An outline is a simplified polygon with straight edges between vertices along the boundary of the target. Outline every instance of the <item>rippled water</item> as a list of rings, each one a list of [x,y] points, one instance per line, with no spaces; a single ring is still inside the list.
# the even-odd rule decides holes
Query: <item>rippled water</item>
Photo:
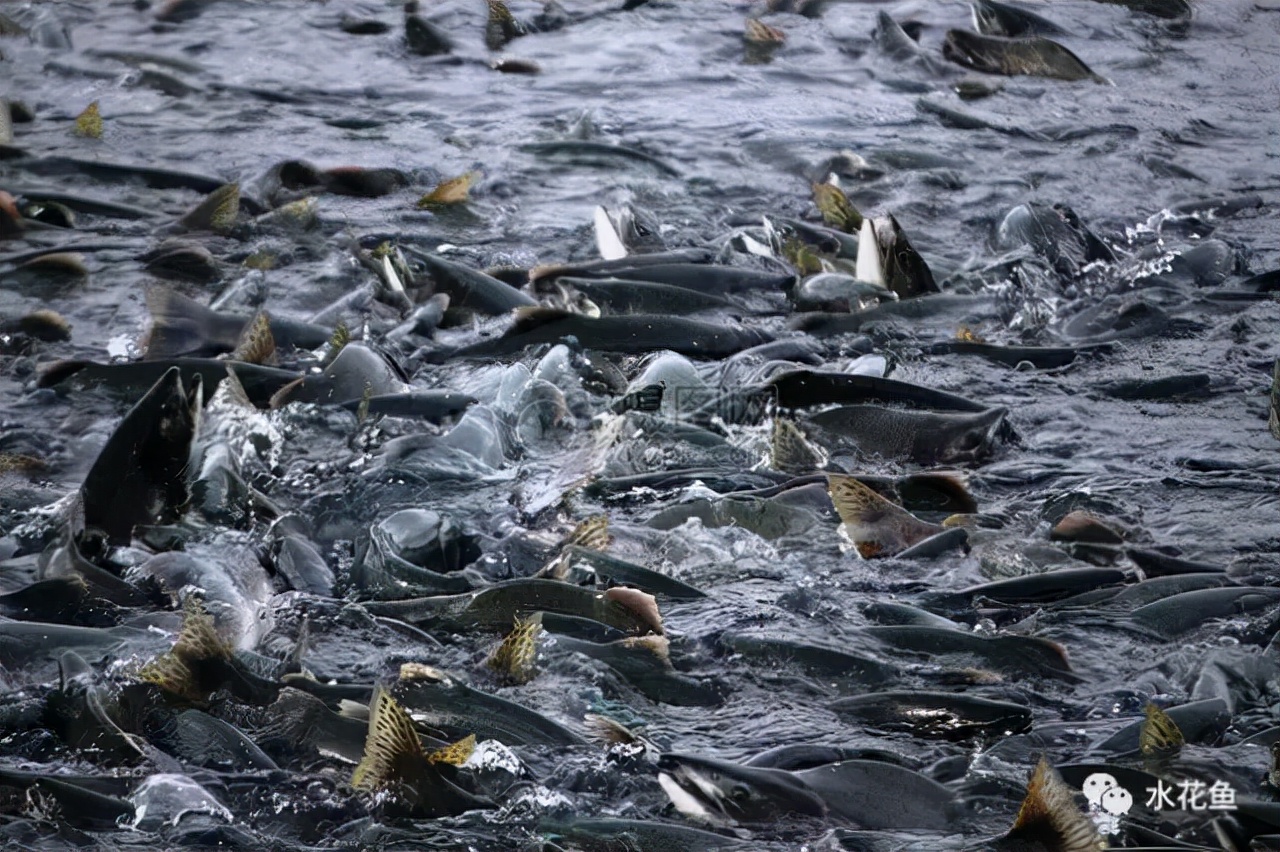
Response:
[[[584,712],[602,713],[639,728],[664,750],[735,760],[793,742],[885,749],[950,786],[971,806],[959,834],[980,845],[1012,824],[1028,773],[1041,753],[1064,765],[1141,715],[1143,706],[1228,697],[1230,722],[1192,741],[1181,758],[1203,776],[1231,780],[1243,798],[1268,800],[1266,748],[1239,743],[1280,724],[1275,675],[1275,607],[1209,621],[1168,641],[1116,628],[1130,608],[1106,601],[938,604],[936,595],[1008,576],[1109,560],[1139,580],[1128,558],[1049,545],[1048,528],[1072,505],[1092,509],[1124,529],[1128,543],[1219,566],[1244,585],[1275,586],[1280,545],[1277,445],[1266,424],[1279,309],[1274,297],[1228,298],[1249,275],[1280,266],[1275,206],[1280,189],[1280,14],[1243,0],[1202,0],[1185,26],[1086,0],[1033,4],[1068,32],[1058,38],[1109,83],[976,75],[941,58],[945,31],[972,27],[967,4],[831,2],[820,17],[766,14],[787,39],[766,61],[748,61],[741,33],[756,8],[725,2],[654,2],[624,13],[614,3],[566,4],[577,21],[488,50],[483,2],[433,2],[424,13],[456,42],[450,56],[424,58],[406,51],[399,4],[192,2],[198,16],[167,22],[140,3],[0,3],[36,35],[0,38],[0,97],[24,102],[35,115],[0,153],[0,189],[19,197],[58,192],[144,208],[152,219],[79,213],[76,227],[0,238],[0,321],[50,307],[71,321],[71,341],[47,344],[0,337],[0,452],[38,456],[48,467],[37,476],[0,475],[0,547],[6,592],[24,587],[52,534],[38,510],[76,490],[133,395],[34,388],[38,364],[132,353],[149,320],[145,289],[156,282],[138,259],[202,193],[100,176],[56,158],[141,164],[240,183],[248,208],[269,203],[271,168],[284,160],[404,170],[409,185],[378,199],[320,195],[314,231],[199,238],[221,263],[220,281],[177,288],[226,309],[306,320],[375,278],[352,253],[388,240],[486,267],[595,259],[592,210],[631,202],[654,212],[669,248],[713,243],[762,216],[817,220],[809,189],[829,157],[851,150],[868,166],[840,183],[861,211],[894,214],[946,292],[997,294],[989,308],[817,338],[828,370],[869,349],[890,356],[892,377],[1005,408],[1017,438],[962,472],[991,529],[972,533],[973,553],[930,560],[861,560],[841,541],[831,507],[806,512],[795,534],[767,538],[739,525],[650,524],[661,510],[713,494],[703,485],[612,493],[571,488],[582,473],[616,476],[664,467],[751,468],[768,454],[768,426],[733,427],[720,450],[661,436],[619,442],[604,458],[585,456],[590,418],[613,401],[598,394],[572,424],[530,442],[520,460],[452,480],[367,475],[386,440],[437,428],[397,417],[361,427],[340,409],[295,404],[261,416],[280,436],[278,465],[253,483],[305,521],[328,564],[342,576],[368,526],[410,505],[449,515],[479,537],[483,581],[530,574],[575,522],[607,513],[615,555],[677,577],[709,595],[697,601],[659,600],[677,668],[725,685],[724,705],[685,707],[647,700],[607,666],[543,641],[540,676],[523,687],[500,687],[482,666],[498,632],[413,631],[334,600],[290,592],[257,601],[273,621],[258,649],[280,658],[311,618],[303,666],[322,680],[363,683],[393,679],[401,661],[422,660],[581,731]],[[84,754],[33,724],[0,745],[6,767],[56,764],[74,772],[126,777],[106,790],[137,805],[136,831],[78,827],[17,784],[4,788],[5,840],[26,847],[192,843],[506,849],[534,840],[538,817],[605,816],[677,821],[648,764],[614,764],[595,746],[517,748],[537,784],[509,791],[498,811],[404,829],[349,793],[349,764],[275,754],[282,771],[253,777]],[[969,691],[1031,707],[1032,733],[949,742],[867,726],[829,709],[833,699],[869,688],[715,650],[722,631],[751,631],[863,653],[915,668],[882,688]],[[1078,681],[1013,677],[989,686],[936,685],[954,662],[871,647],[863,605],[888,599],[925,605],[985,634],[1002,629],[1064,645]],[[1173,322],[1058,370],[1019,369],[928,348],[965,327],[994,343],[1081,344],[1085,312],[1125,299],[1161,307]],[[1027,252],[997,244],[997,226],[1014,206],[1066,204],[1120,255],[1075,280],[1014,270]],[[755,848],[945,848],[942,837],[832,835],[857,826],[799,820],[734,827]],[[389,345],[420,387],[443,387],[493,401],[502,367],[427,358]],[[80,250],[90,275],[68,287],[14,273],[34,250]],[[1188,396],[1131,400],[1106,390],[1110,381],[1204,374]],[[49,693],[58,677],[49,654],[4,672],[10,703]],[[414,202],[442,180],[473,170],[484,173],[465,208],[423,212]],[[878,12],[920,24],[918,57],[890,58],[874,39]],[[633,157],[556,155],[531,144],[583,138],[639,150],[667,167]],[[751,296],[743,322],[786,337],[788,303],[778,293]],[[1218,849],[1209,813],[1134,821]],[[214,525],[200,533],[221,554],[243,545],[242,567],[269,541],[263,522],[235,535]],[[139,788],[141,777],[187,771],[229,808],[230,818],[187,786]],[[1224,241],[1226,261],[1208,274],[1174,258],[1212,240]],[[346,313],[358,336],[379,344],[398,319],[380,308],[368,320]],[[182,838],[141,813],[158,788],[157,808],[191,809]],[[97,100],[105,125],[101,140],[73,135],[74,117]],[[213,710],[255,737],[264,720],[228,701]],[[489,67],[497,56],[536,62],[539,74],[504,74]],[[977,77],[1000,91],[966,103],[952,87]],[[125,684],[129,669],[88,655],[103,682]],[[919,465],[869,461],[855,472],[898,475]],[[350,35],[342,20],[385,21],[385,34]],[[939,107],[979,117],[986,128],[960,129]],[[437,334],[437,344],[471,342],[470,324]],[[629,356],[619,366],[633,380],[645,363]],[[1139,845],[1143,835],[1129,829],[1113,845]],[[532,18],[539,5],[515,3],[516,18]],[[1264,819],[1243,836],[1280,833]],[[246,258],[266,256],[274,268],[247,269]],[[171,633],[177,615],[154,621]]]

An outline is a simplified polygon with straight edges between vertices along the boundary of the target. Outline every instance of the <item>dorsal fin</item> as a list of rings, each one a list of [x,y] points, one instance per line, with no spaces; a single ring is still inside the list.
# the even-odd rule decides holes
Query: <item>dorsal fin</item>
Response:
[[[1075,801],[1073,793],[1045,758],[1041,758],[1028,784],[1027,792],[1014,824],[1007,835],[1008,839],[1032,839],[1040,841],[1055,852],[1094,852],[1108,848],[1093,822],[1087,818]]]
[[[305,382],[306,376],[300,376],[300,377],[284,385],[271,396],[268,402],[269,409],[278,409],[288,403],[289,399],[293,392]]]
[[[189,596],[184,605],[184,618],[180,632],[173,648],[173,653],[187,663],[219,659],[230,659],[232,655],[231,646],[218,634],[213,618],[208,614],[203,605],[195,596]]]
[[[238,183],[230,183],[215,189],[208,197],[179,220],[179,224],[191,230],[208,230],[218,233],[225,233],[233,227],[239,212],[240,188]]]
[[[861,229],[864,219],[839,187],[831,183],[814,183],[811,187],[815,204],[821,213],[826,224],[843,232],[853,234]]]
[[[892,555],[940,531],[940,527],[922,521],[901,507],[877,493],[854,477],[845,475],[828,475],[828,490],[834,505],[843,523],[844,531],[864,558]]]
[[[583,721],[584,731],[589,738],[607,746],[618,745],[644,745],[646,740],[616,720],[597,714],[585,714]]]
[[[406,768],[424,762],[427,758],[410,716],[383,688],[377,687],[374,692],[370,708],[368,730],[363,758],[353,774],[351,784],[354,788],[373,792],[404,779]]]
[[[537,612],[524,619],[516,617],[513,629],[490,657],[487,664],[509,682],[517,684],[527,683],[536,673],[537,640],[542,628],[542,612]]]
[[[260,365],[272,365],[278,362],[275,357],[276,346],[270,325],[270,319],[267,313],[260,311],[243,329],[236,347],[230,356],[231,360]]]
[[[232,366],[229,363],[226,367],[226,377],[221,384],[221,388],[224,392],[229,402],[238,407],[252,409],[256,409],[249,397],[247,392]]]
[[[1174,720],[1161,708],[1153,703],[1148,703],[1145,708],[1146,717],[1141,726],[1139,734],[1139,749],[1145,756],[1155,756],[1175,751],[1185,744],[1185,737]]]
[[[611,541],[608,525],[608,515],[600,514],[588,518],[578,524],[574,528],[562,542],[561,547],[576,546],[591,550],[602,551],[607,549]]]
[[[138,673],[138,679],[156,686],[168,693],[196,702],[203,700],[204,696],[198,688],[193,674],[185,662],[177,654],[167,651],[146,664]]]
[[[510,336],[527,332],[545,325],[578,315],[570,311],[539,306],[522,306],[514,309],[513,314],[516,320],[504,336]]]
[[[432,763],[443,763],[455,766],[460,766],[466,763],[475,751],[477,742],[475,734],[471,734],[452,744],[438,749],[427,755],[427,762]]]
[[[774,416],[770,448],[770,466],[777,471],[796,474],[809,473],[822,467],[827,461],[824,453],[808,441],[795,422],[784,417]]]

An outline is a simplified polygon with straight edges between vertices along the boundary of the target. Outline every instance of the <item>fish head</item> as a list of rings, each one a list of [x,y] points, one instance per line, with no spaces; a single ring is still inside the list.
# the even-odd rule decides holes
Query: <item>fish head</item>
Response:
[[[825,803],[792,774],[781,770],[745,766],[715,759],[667,753],[658,758],[659,781],[675,806],[685,814],[715,823],[770,821],[796,814],[821,817],[828,811]]]
[[[955,438],[940,448],[939,461],[944,463],[975,460],[989,455],[993,444],[1008,414],[1007,408],[997,407],[968,418]]]

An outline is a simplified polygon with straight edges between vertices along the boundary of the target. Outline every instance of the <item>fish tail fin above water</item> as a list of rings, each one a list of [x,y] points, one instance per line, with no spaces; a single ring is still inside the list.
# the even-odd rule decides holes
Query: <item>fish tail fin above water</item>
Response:
[[[665,636],[655,635],[648,635],[641,637],[629,637],[619,641],[629,649],[640,649],[655,655],[666,667],[671,668],[670,651],[670,642]]]
[[[1168,754],[1175,751],[1185,744],[1185,738],[1177,724],[1169,714],[1154,703],[1148,703],[1145,708],[1146,717],[1141,726],[1139,734],[1139,750],[1146,756]]]
[[[427,758],[410,716],[385,690],[380,687],[375,690],[370,706],[368,731],[363,758],[354,771],[351,781],[352,788],[374,792],[402,779],[408,767],[425,762]]]
[[[770,447],[770,466],[775,470],[787,473],[809,473],[823,467],[827,461],[826,455],[821,449],[809,442],[804,434],[793,420],[784,417],[774,416]]]
[[[597,247],[602,258],[606,260],[616,260],[626,257],[628,253],[625,245],[606,209],[602,206],[597,206],[593,213],[593,222]]]
[[[231,356],[231,360],[260,365],[272,365],[276,363],[276,343],[270,325],[270,316],[264,311],[258,313],[243,329],[236,347]]]
[[[532,679],[536,672],[537,641],[542,629],[542,612],[537,612],[526,618],[516,618],[513,629],[489,658],[487,665],[509,682],[523,684]]]
[[[579,523],[569,534],[562,543],[562,548],[570,546],[577,546],[592,550],[603,551],[611,544],[608,516],[602,514],[590,517]]]
[[[289,402],[289,397],[300,387],[304,384],[306,376],[302,376],[285,384],[270,397],[268,403],[268,407],[273,410],[281,408]]]
[[[1029,840],[1043,842],[1044,848],[1062,852],[1095,852],[1109,848],[1092,821],[1086,817],[1077,804],[1072,790],[1044,757],[1040,759],[1028,784],[1027,792],[1013,826],[1005,837],[1006,841]]]
[[[222,186],[212,192],[199,204],[179,220],[180,225],[190,230],[208,230],[218,233],[225,233],[231,229],[239,212],[240,198],[240,187],[238,183],[231,183]]]
[[[229,660],[233,654],[232,646],[219,635],[214,621],[198,598],[192,596],[187,598],[184,608],[184,618],[180,632],[173,648],[173,653],[182,659],[188,661]]]
[[[37,387],[43,388],[54,387],[69,379],[87,367],[93,366],[93,362],[85,360],[69,359],[63,359],[52,363],[42,364],[37,367]]]
[[[454,766],[461,766],[467,762],[476,750],[477,740],[473,733],[456,742],[435,750],[427,755],[427,762],[432,763],[442,763]]]
[[[650,743],[643,737],[619,722],[606,716],[588,713],[583,717],[583,728],[589,738],[607,746],[620,745],[639,745],[651,747]]]

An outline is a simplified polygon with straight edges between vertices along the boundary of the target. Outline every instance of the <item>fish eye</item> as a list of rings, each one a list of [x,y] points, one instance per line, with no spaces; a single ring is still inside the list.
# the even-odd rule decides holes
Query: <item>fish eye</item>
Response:
[[[735,784],[730,791],[730,797],[736,801],[742,801],[750,798],[750,790],[745,784]]]

